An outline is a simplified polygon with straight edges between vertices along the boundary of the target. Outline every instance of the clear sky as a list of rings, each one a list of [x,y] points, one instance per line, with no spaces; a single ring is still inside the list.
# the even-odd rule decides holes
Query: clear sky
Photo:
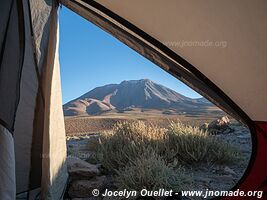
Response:
[[[112,83],[119,83],[124,80],[136,80],[146,78],[150,79],[157,83],[161,84],[174,90],[186,96],[193,98],[197,98],[201,97],[200,95],[169,74],[116,39],[110,35],[63,6],[60,10],[60,48],[59,52],[60,56],[61,76],[63,99],[63,104],[73,99],[78,97],[96,87]]]

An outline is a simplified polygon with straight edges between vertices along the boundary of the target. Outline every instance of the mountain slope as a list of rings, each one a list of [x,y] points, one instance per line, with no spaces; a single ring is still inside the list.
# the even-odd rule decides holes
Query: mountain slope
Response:
[[[165,110],[174,110],[178,112],[185,112],[197,110],[201,110],[208,106],[213,105],[204,98],[192,99],[184,96],[166,87],[156,83],[148,79],[142,79],[138,80],[124,81],[119,84],[111,84],[96,88],[83,95],[76,99],[69,102],[63,106],[64,111],[64,115],[72,116],[79,115],[96,115],[113,110],[117,110],[119,111],[126,110],[130,108],[150,109]]]

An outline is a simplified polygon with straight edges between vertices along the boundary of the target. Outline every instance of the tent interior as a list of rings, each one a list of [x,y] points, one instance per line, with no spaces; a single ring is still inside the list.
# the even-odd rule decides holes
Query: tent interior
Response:
[[[3,0],[0,4],[1,17],[0,22],[0,134],[0,199],[15,199],[17,194],[27,192],[28,199],[35,198],[36,193],[40,193],[42,199],[62,199],[68,178],[66,166],[66,143],[61,94],[60,71],[58,56],[59,31],[58,26],[58,6],[62,4],[73,11],[112,35],[125,44],[163,69],[185,83],[225,111],[248,126],[251,132],[253,140],[253,156],[246,173],[235,188],[246,190],[266,189],[267,176],[266,172],[267,158],[265,154],[267,147],[267,66],[267,39],[266,35],[267,15],[267,1],[263,0],[255,1],[245,0],[229,1],[209,0],[205,2],[201,1],[185,0],[158,1],[104,0],[93,1],[85,0],[31,0],[27,1],[17,0]],[[183,41],[225,41],[228,48],[204,48],[192,45],[188,45],[181,48],[178,44]]]

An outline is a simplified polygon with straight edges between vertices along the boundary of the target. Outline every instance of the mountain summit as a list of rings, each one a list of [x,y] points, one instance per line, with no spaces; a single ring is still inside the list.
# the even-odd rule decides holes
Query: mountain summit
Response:
[[[113,110],[121,111],[128,110],[135,108],[145,109],[168,110],[173,110],[177,112],[185,112],[203,109],[208,106],[213,105],[203,98],[195,99],[188,98],[166,87],[156,83],[148,79],[137,80],[123,81],[119,84],[111,84],[95,88],[87,93],[67,103],[63,106],[64,114],[65,116],[88,115],[96,115]]]

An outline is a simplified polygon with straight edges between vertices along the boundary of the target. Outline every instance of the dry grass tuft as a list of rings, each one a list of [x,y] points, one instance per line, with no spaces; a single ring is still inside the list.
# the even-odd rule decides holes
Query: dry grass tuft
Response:
[[[204,132],[197,127],[188,126],[183,124],[179,122],[177,123],[171,122],[168,131],[168,138],[165,142],[165,147],[162,153],[165,154],[166,159],[172,160],[177,159],[183,164],[192,165],[201,163],[214,164],[231,164],[239,159],[239,154],[237,150],[233,147],[227,143],[222,142],[213,136],[211,136],[206,132]]]
[[[238,152],[230,145],[222,142],[202,131],[198,127],[187,126],[179,122],[171,122],[168,129],[160,128],[152,125],[148,125],[141,121],[136,121],[132,122],[120,122],[115,125],[112,131],[101,134],[99,140],[99,144],[96,149],[96,159],[108,170],[116,174],[119,187],[133,189],[145,188],[149,189],[162,188],[167,188],[180,189],[184,181],[190,179],[184,175],[182,165],[191,166],[201,164],[230,164],[238,161]]]
[[[184,168],[175,166],[170,164],[167,164],[164,159],[152,150],[141,155],[137,157],[133,163],[131,162],[126,165],[122,170],[117,170],[117,174],[116,179],[120,189],[136,190],[139,191],[145,188],[148,190],[157,190],[163,188],[170,190],[180,191],[186,189],[186,185],[191,184],[191,177],[185,174]]]
[[[138,156],[143,154],[150,148],[154,149],[157,153],[158,146],[161,142],[165,140],[167,130],[165,129],[154,126],[154,127],[147,125],[141,121],[136,121],[131,123],[127,122],[118,122],[114,127],[113,131],[105,132],[100,136],[99,145],[97,149],[97,155],[98,159],[100,159],[102,164],[108,169],[112,171],[119,169],[125,166],[129,162],[133,162]]]

